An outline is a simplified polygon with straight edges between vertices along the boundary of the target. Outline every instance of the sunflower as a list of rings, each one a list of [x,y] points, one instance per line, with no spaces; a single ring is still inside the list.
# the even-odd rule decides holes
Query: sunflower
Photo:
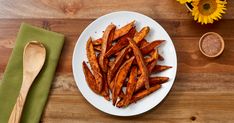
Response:
[[[181,3],[179,4],[185,4],[187,2],[191,2],[193,0],[178,0],[177,1]]]
[[[192,15],[194,16],[194,20],[200,22],[198,23],[204,24],[213,23],[215,19],[216,20],[221,19],[222,14],[224,14],[226,9],[226,6],[224,6],[228,3],[227,2],[222,0],[193,0],[192,3],[193,8],[192,11]]]

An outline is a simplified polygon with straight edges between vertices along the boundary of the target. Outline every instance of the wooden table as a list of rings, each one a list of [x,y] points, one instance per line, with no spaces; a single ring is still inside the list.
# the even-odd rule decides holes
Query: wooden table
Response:
[[[108,0],[0,0],[0,77],[1,79],[13,47],[20,24],[24,22],[38,26],[47,28],[53,31],[63,33],[66,37],[64,46],[55,77],[44,113],[40,122],[51,123],[66,123],[89,122],[115,122],[119,123],[124,122],[155,122],[186,123],[190,122],[207,123],[215,122],[220,123],[234,123],[234,28],[234,0],[229,0],[227,14],[224,15],[222,20],[211,25],[201,25],[194,22],[191,15],[185,7],[174,0],[163,0],[159,1],[151,0],[128,0],[123,1],[117,0],[112,0],[112,3]],[[88,24],[100,16],[112,12],[121,10],[127,10],[140,12],[151,17],[160,23],[164,27],[171,37],[176,48],[178,60],[178,68],[176,80],[168,96],[156,107],[146,113],[132,117],[117,117],[106,114],[96,109],[86,101],[77,88],[72,73],[72,69],[71,65],[73,49],[78,37]],[[218,59],[210,59],[202,55],[198,48],[198,41],[202,34],[209,31],[217,32],[223,36],[226,44],[224,52]]]

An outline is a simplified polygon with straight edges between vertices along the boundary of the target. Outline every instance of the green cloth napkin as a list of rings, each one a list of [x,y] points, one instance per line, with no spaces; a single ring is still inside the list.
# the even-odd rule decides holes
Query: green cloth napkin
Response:
[[[49,31],[23,23],[21,26],[17,37],[15,46],[13,50],[4,74],[3,79],[0,83],[0,123],[7,123],[10,116],[12,110],[14,106],[21,87],[23,70],[22,71],[23,63],[23,54],[24,46],[30,41],[34,40],[42,42],[46,48],[46,58],[45,63],[41,71],[37,77],[34,81],[30,89],[24,106],[23,112],[21,119],[21,123],[39,123],[41,115],[45,106],[51,85],[55,72],[56,68],[64,42],[64,35],[57,33]]]

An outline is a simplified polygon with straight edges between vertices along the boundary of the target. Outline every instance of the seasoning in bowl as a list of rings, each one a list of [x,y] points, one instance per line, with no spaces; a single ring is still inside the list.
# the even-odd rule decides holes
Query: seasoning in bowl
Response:
[[[200,38],[199,45],[200,50],[205,56],[210,57],[216,57],[218,56],[223,52],[224,48],[224,41],[222,37],[218,34],[214,32],[209,32],[207,33],[206,33]]]

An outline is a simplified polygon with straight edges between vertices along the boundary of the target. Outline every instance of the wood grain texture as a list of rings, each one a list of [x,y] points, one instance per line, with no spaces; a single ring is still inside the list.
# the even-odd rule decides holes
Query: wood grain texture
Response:
[[[111,2],[108,0],[12,0],[8,1],[4,0],[0,0],[0,18],[65,18],[88,19],[94,19],[102,15],[115,11],[121,11],[126,10],[139,12],[147,15],[153,17],[160,19],[190,19],[191,15],[184,5],[179,4],[176,0],[165,0],[158,2],[154,0],[125,0],[127,1],[112,0]],[[234,10],[234,0],[229,0],[228,8],[227,13],[229,14],[224,15],[224,19],[234,19],[234,13],[232,13]]]
[[[165,0],[158,2],[151,0],[136,0],[122,1],[114,0],[110,2],[106,0],[59,0],[55,1],[49,0],[14,0],[8,1],[0,0],[0,80],[2,77],[6,66],[11,53],[20,24],[24,22],[32,24],[36,26],[43,27],[53,31],[63,33],[66,37],[64,46],[49,97],[48,103],[41,119],[41,123],[67,123],[102,122],[107,123],[111,122],[115,123],[144,122],[177,123],[234,123],[234,55],[234,20],[234,1],[228,0],[228,9],[227,14],[223,17],[224,19],[212,25],[200,25],[193,21],[191,16],[183,5],[178,4],[175,0]],[[106,114],[98,110],[88,103],[78,90],[72,74],[71,64],[73,49],[78,37],[88,24],[101,15],[111,12],[121,10],[130,10],[139,12],[148,15],[160,23],[170,35],[176,48],[178,60],[178,67],[176,80],[169,94],[159,105],[148,112],[138,116],[128,117],[117,117]],[[225,49],[222,55],[216,59],[209,59],[201,54],[198,47],[198,41],[202,34],[209,31],[213,31],[222,35],[225,41]]]

